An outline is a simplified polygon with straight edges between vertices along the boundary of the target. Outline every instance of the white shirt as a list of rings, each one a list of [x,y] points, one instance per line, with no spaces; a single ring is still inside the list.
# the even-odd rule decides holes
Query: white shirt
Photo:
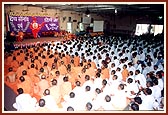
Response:
[[[75,111],[78,110],[82,110],[80,108],[82,107],[78,105],[81,103],[74,97],[74,98],[67,97],[69,98],[64,99],[65,101],[61,103],[63,107],[64,110],[67,111],[67,109],[69,106],[73,107]]]
[[[154,92],[152,93],[155,99],[159,101],[157,102],[160,102],[161,96],[161,90],[158,85],[157,85],[153,86],[153,88]]]
[[[82,98],[80,97],[84,95],[82,94],[86,91],[80,86],[77,86],[71,91],[75,93],[75,98],[80,99],[78,98]]]
[[[153,66],[147,66],[146,69],[148,72],[148,73],[154,71]]]
[[[111,94],[114,94],[117,89],[118,91],[118,87],[121,82],[116,79],[117,80],[111,80],[110,85],[110,89],[108,90],[111,90]]]
[[[142,61],[146,60],[145,59],[145,54],[143,53],[139,55],[139,59]]]
[[[135,67],[131,66],[132,67],[128,67],[128,71],[130,72],[131,70],[133,73],[134,76],[135,74],[135,69],[136,71]]]
[[[104,96],[101,92],[100,94],[97,94],[93,101],[93,110],[98,110],[101,106],[102,102],[103,102],[105,97]]]
[[[164,88],[163,84],[163,80],[162,79],[158,79],[158,85],[161,90],[163,90],[163,86]]]
[[[126,95],[124,90],[116,90],[113,97],[112,95],[111,97],[111,101],[115,109],[122,110],[127,106],[126,103]]]
[[[128,57],[128,60],[131,61],[131,53],[129,52],[125,54],[125,57]]]
[[[120,71],[116,71],[115,75],[119,76],[118,77],[118,80],[121,81],[122,79],[122,75]]]
[[[111,93],[110,85],[107,83],[105,87],[103,88],[103,92],[101,92],[105,95],[104,96],[112,94]]]
[[[94,89],[98,88],[101,89],[102,87],[102,81],[103,81],[101,77],[99,78],[94,79]]]
[[[149,72],[145,67],[142,71],[141,69],[142,74],[146,77],[146,74]]]
[[[92,101],[94,97],[94,93],[90,91],[87,91],[83,92],[79,100],[77,101],[79,102],[78,105],[78,107],[79,105],[81,110],[85,110],[86,106],[86,105],[88,102],[92,102]]]
[[[106,102],[105,99],[102,104],[102,105],[103,110],[107,111],[105,110],[110,111],[111,110],[115,110],[113,106],[111,100],[110,102]]]
[[[93,89],[94,87],[93,81],[89,80],[87,81],[85,81],[82,87],[85,91],[86,86],[90,86],[92,92],[93,91],[95,90]]]
[[[128,76],[126,79],[126,84],[129,78],[132,78],[133,80],[133,82],[131,83],[135,83],[135,77],[133,76]]]
[[[129,98],[133,98],[137,95],[135,94],[136,95],[131,94],[131,90],[132,91],[136,93],[138,93],[139,89],[137,84],[136,83],[132,83],[128,84],[129,83],[125,84],[128,85],[124,88],[125,90],[126,92],[127,90],[126,96]]]
[[[37,102],[36,98],[33,97],[33,98],[29,95],[31,94],[21,94],[16,97],[16,101],[13,105],[13,107],[17,109],[17,111],[34,111],[35,110],[36,102]]]
[[[153,110],[154,104],[156,103],[154,97],[151,95],[147,95],[146,97],[145,95],[143,99],[142,97],[142,105],[144,110]]]
[[[45,107],[53,111],[56,111],[58,108],[57,104],[53,96],[51,95],[48,95],[44,96],[41,98],[45,100]]]
[[[119,61],[120,60],[116,59],[114,61],[116,67],[118,67],[119,63]]]
[[[146,87],[146,79],[144,75],[139,73],[138,75],[135,75],[135,80],[139,80],[140,81],[140,85],[144,88]]]

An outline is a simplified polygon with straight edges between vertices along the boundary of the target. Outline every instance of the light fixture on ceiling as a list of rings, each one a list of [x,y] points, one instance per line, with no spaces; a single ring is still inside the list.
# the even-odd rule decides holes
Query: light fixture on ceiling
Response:
[[[48,10],[44,7],[42,7],[42,11],[40,12],[46,12]]]
[[[115,14],[117,14],[117,9],[115,9]]]
[[[164,17],[161,16],[159,16],[158,19],[160,20]]]

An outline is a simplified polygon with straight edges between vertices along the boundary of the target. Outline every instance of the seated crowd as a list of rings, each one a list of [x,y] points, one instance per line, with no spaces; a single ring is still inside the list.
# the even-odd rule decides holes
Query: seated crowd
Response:
[[[20,111],[49,112],[66,111],[105,111],[128,110],[138,111],[139,110],[164,110],[164,48],[163,43],[158,38],[156,43],[155,41],[155,37],[151,38],[150,42],[142,37],[137,37],[128,39],[124,39],[120,37],[105,36],[89,37],[80,36],[75,39],[73,39],[62,42],[37,43],[36,45],[30,45],[26,47],[19,47],[10,53],[6,54],[4,63],[5,69],[5,74],[4,76],[5,84],[9,86],[17,94],[16,101],[13,105],[13,107]]]

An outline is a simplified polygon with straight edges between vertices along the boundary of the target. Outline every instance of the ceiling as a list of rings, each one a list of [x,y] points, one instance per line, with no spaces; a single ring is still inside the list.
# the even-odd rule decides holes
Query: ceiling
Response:
[[[32,4],[30,5],[41,7],[45,9],[54,9],[67,10],[74,11],[78,12],[85,13],[87,9],[88,8],[91,13],[103,14],[108,15],[115,14],[115,10],[117,10],[117,15],[122,15],[126,14],[131,15],[140,15],[159,16],[159,15],[163,16],[164,12],[164,4]]]

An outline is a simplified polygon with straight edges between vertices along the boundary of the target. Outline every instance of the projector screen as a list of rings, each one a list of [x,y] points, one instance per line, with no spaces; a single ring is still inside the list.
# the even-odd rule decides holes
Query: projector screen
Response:
[[[94,21],[93,26],[93,32],[103,32],[104,22],[105,21]]]

